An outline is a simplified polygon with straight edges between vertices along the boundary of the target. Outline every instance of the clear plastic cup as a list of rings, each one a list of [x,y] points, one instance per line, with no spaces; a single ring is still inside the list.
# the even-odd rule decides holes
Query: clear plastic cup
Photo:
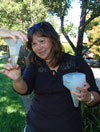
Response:
[[[10,55],[12,63],[13,66],[16,67],[17,62],[19,54],[20,48],[22,44],[22,41],[19,39],[17,39],[17,43],[15,43],[13,39],[4,39],[6,43],[7,43],[9,47]]]
[[[86,75],[83,73],[73,72],[75,73],[70,73],[63,75],[63,85],[68,89],[69,89],[71,94],[74,106],[77,107],[79,106],[79,102],[76,97],[76,96],[72,94],[72,91],[79,92],[81,92],[75,88],[80,87],[82,88],[83,87],[85,82],[86,82]]]

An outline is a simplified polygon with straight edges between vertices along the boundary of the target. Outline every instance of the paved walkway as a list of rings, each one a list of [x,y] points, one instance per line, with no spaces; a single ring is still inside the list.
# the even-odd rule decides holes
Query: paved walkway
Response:
[[[96,78],[96,83],[100,91],[100,68],[91,68],[94,74],[95,80]]]
[[[8,57],[5,55],[0,55],[0,59]]]

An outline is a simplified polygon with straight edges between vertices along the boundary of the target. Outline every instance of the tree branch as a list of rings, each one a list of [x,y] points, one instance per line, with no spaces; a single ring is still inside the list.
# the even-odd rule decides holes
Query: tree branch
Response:
[[[82,46],[83,40],[84,30],[84,26],[83,26],[85,23],[86,16],[86,12],[87,8],[86,3],[84,3],[84,0],[82,0],[82,7],[80,20],[80,24],[78,29],[78,33],[77,46],[75,54],[79,56],[83,55],[82,54]]]
[[[95,18],[99,16],[100,16],[100,14],[94,14],[96,15],[92,15],[85,23],[82,27],[83,28],[88,24]]]
[[[61,21],[61,29],[63,34],[67,40],[68,42],[71,46],[74,52],[76,51],[76,49],[74,45],[70,39],[69,37],[64,30],[63,21],[64,23],[64,16],[62,16],[60,17]]]
[[[100,41],[100,38],[98,39],[89,46],[90,47],[86,49],[82,54],[83,55],[96,43],[99,41]]]
[[[67,6],[67,2],[65,3],[63,12],[62,14],[62,10],[61,6],[62,8],[62,4],[61,0],[60,0],[59,4],[60,10],[61,15],[60,13],[61,26],[61,30],[63,34],[67,40],[68,42],[71,46],[74,52],[75,52],[75,48],[76,49],[74,45],[70,39],[69,37],[64,30],[64,19],[65,13]]]

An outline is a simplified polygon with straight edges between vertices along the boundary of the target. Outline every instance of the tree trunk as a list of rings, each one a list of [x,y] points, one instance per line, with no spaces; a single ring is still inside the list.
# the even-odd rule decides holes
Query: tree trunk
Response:
[[[86,13],[86,7],[88,7],[84,4],[87,4],[83,1],[85,0],[82,0],[82,9],[81,13],[80,22],[78,33],[78,37],[77,44],[76,53],[75,54],[79,56],[83,55],[82,54],[82,46],[84,33],[85,26],[83,25],[85,25]]]
[[[31,19],[31,23],[34,24],[34,20],[32,14],[32,7],[33,5],[32,0],[30,0],[30,5],[31,15],[30,13]]]
[[[76,49],[74,45],[70,39],[69,37],[64,30],[63,21],[64,23],[64,16],[62,16],[60,17],[61,21],[61,29],[63,34],[72,48],[75,53]]]

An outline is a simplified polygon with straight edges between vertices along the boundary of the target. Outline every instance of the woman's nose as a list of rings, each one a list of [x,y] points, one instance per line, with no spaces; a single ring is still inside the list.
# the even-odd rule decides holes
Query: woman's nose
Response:
[[[42,45],[41,44],[37,44],[37,49],[41,49],[42,47]]]

